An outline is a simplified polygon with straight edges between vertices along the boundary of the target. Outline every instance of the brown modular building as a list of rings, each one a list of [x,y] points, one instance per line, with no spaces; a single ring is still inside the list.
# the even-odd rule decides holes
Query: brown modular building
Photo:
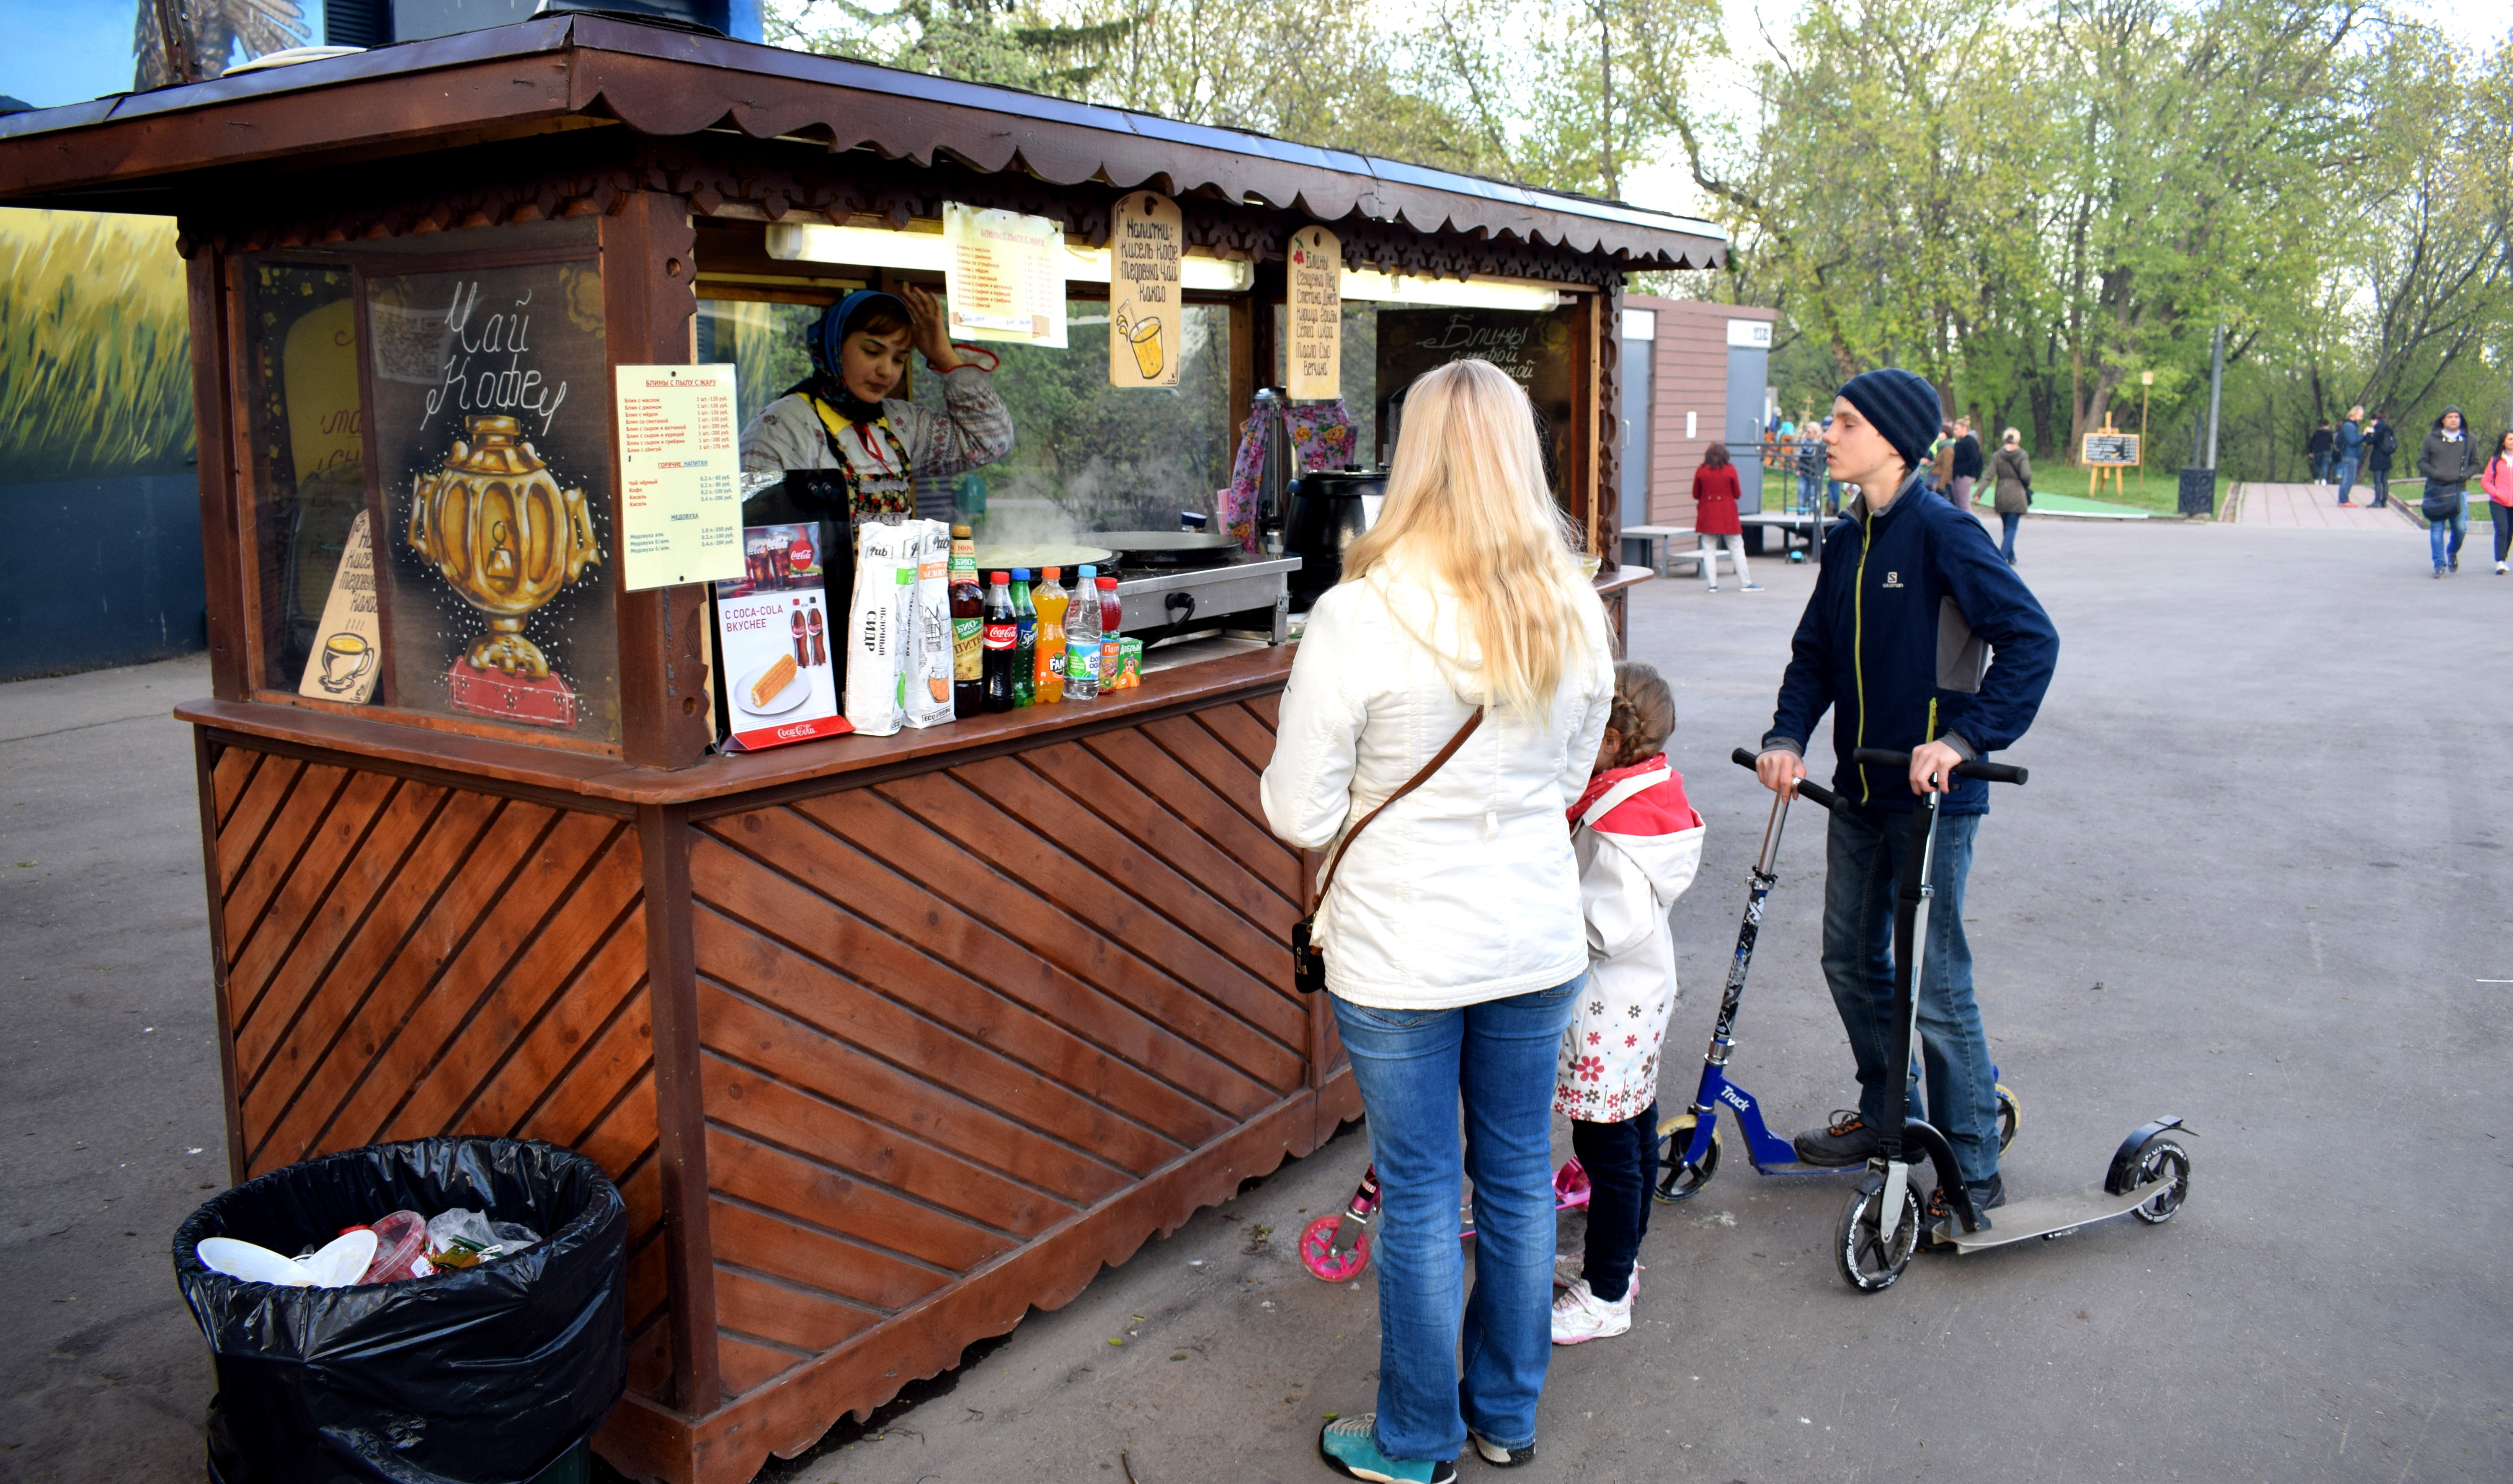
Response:
[[[1293,992],[1287,940],[1310,894],[1302,859],[1268,835],[1255,793],[1294,646],[1246,643],[1098,699],[727,756],[714,747],[722,699],[704,584],[627,589],[614,369],[697,363],[700,321],[747,305],[810,307],[914,273],[777,255],[768,229],[796,222],[912,234],[962,203],[1054,218],[1072,242],[1104,245],[1118,196],[1151,189],[1177,201],[1190,254],[1250,271],[1187,301],[1210,327],[1225,445],[1272,364],[1288,236],[1324,223],[1354,269],[1539,292],[1516,342],[1563,388],[1561,500],[1602,552],[1614,548],[1623,273],[1715,264],[1727,244],[1696,222],[1329,150],[580,14],[0,119],[0,202],[177,216],[188,270],[213,693],[179,710],[195,727],[231,1175],[238,1180],[326,1152],[444,1131],[535,1137],[586,1152],[618,1180],[630,1210],[629,1386],[594,1445],[634,1476],[738,1482],[1009,1328],[1359,1113],[1326,1009]],[[367,604],[370,638],[327,634],[326,594]],[[1687,463],[1668,440],[1654,481],[1661,519]]]
[[[1759,510],[1759,469],[1769,350],[1775,309],[1627,293],[1624,299],[1626,444],[1621,525],[1693,526],[1692,479],[1709,440],[1723,441],[1740,473],[1744,513]],[[1642,385],[1637,356],[1647,360],[1646,386]]]

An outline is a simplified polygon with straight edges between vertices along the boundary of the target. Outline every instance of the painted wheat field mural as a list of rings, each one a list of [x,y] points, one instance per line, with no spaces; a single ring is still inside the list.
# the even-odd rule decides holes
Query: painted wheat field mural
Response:
[[[0,208],[0,485],[181,468],[193,450],[194,431],[184,281],[171,218]]]

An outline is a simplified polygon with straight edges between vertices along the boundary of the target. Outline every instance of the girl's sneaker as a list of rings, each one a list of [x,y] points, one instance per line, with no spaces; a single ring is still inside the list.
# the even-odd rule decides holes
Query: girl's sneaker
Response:
[[[1583,1277],[1558,1295],[1551,1313],[1551,1341],[1556,1346],[1577,1345],[1595,1339],[1621,1336],[1629,1331],[1636,1284],[1628,1290],[1622,1299],[1610,1303],[1597,1298]]]
[[[1584,1250],[1557,1254],[1553,1266],[1554,1283],[1555,1288],[1565,1288],[1579,1281],[1584,1273]]]
[[[1381,1452],[1375,1439],[1375,1414],[1363,1414],[1330,1421],[1322,1430],[1318,1447],[1325,1462],[1342,1475],[1376,1484],[1454,1484],[1456,1474],[1455,1461],[1391,1460]]]

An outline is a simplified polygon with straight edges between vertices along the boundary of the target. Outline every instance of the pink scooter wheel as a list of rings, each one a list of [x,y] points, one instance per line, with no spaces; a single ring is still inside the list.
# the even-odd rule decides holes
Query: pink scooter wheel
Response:
[[[1339,1251],[1336,1246],[1336,1238],[1341,1216],[1331,1214],[1315,1219],[1302,1230],[1297,1250],[1303,1265],[1320,1280],[1332,1283],[1343,1282],[1356,1277],[1368,1265],[1370,1252],[1367,1230],[1356,1231],[1352,1249]]]
[[[1576,1156],[1567,1160],[1555,1173],[1554,1188],[1557,1199],[1557,1210],[1587,1209],[1593,1189],[1589,1177]]]

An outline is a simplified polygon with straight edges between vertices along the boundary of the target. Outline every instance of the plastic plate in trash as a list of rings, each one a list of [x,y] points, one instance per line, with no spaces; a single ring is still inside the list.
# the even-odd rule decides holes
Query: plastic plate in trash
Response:
[[[298,1265],[303,1268],[313,1285],[323,1287],[344,1287],[360,1282],[377,1253],[378,1235],[372,1229],[360,1229],[342,1234],[308,1258],[298,1260]]]
[[[203,1264],[214,1270],[239,1279],[284,1286],[310,1286],[314,1280],[306,1269],[285,1256],[259,1245],[227,1237],[208,1237],[199,1242],[195,1252]]]

